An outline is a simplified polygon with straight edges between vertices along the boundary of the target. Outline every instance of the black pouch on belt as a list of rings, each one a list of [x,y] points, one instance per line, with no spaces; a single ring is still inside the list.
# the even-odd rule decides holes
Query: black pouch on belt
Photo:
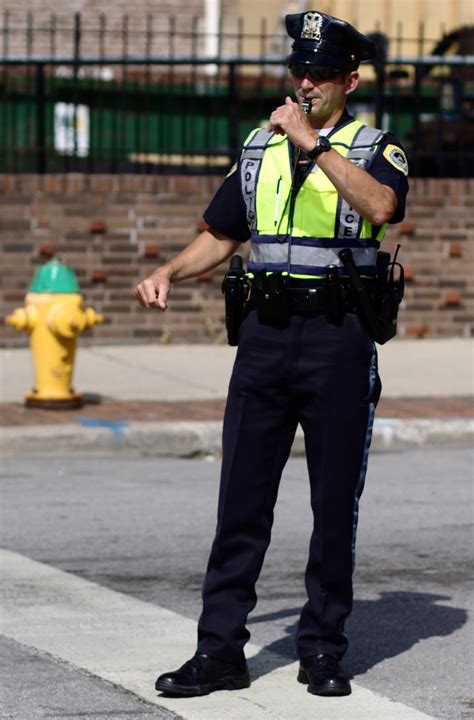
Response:
[[[259,322],[276,327],[288,327],[290,316],[288,298],[288,276],[279,274],[274,274],[268,275],[263,272],[255,275],[255,278],[252,284],[252,296],[254,301]]]
[[[389,254],[381,251],[377,252],[377,278],[375,290],[370,296],[359,275],[352,256],[352,251],[347,248],[341,250],[338,254],[349,277],[349,281],[355,294],[361,317],[364,323],[369,336],[379,344],[384,344],[396,335],[398,309],[404,293],[404,271],[402,265],[396,261],[399,248],[399,244],[392,262]],[[396,276],[394,268],[398,268]]]
[[[329,264],[326,268],[325,288],[326,296],[326,307],[325,316],[327,321],[337,326],[342,326],[345,314],[344,301],[344,289],[338,278],[337,266]]]
[[[395,336],[397,331],[397,320],[399,307],[404,294],[404,267],[397,261],[397,257],[400,246],[398,244],[395,255],[392,262],[389,253],[381,251],[377,252],[377,282],[375,296],[375,308],[379,321],[380,328],[378,341],[382,344],[386,342]]]

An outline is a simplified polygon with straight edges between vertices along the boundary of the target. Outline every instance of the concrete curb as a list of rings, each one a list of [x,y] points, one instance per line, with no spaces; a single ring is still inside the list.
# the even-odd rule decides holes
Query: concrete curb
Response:
[[[36,455],[91,454],[123,452],[154,456],[191,457],[220,454],[222,426],[221,421],[181,422],[161,422],[99,423],[92,427],[76,424],[8,427],[0,429],[0,447],[4,456],[21,454]],[[385,419],[375,420],[371,451],[391,451],[431,444],[461,445],[472,444],[474,439],[474,419]],[[299,427],[292,450],[292,456],[304,456],[304,442],[302,432]]]

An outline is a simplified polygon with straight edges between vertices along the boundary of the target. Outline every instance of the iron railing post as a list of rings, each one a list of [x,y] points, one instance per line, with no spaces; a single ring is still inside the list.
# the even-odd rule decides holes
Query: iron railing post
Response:
[[[229,102],[229,125],[228,144],[231,163],[237,158],[240,144],[239,129],[239,107],[237,71],[237,66],[235,62],[229,62],[228,82]]]
[[[35,90],[36,100],[36,172],[39,174],[45,174],[46,170],[46,134],[45,111],[45,72],[43,63],[36,64],[36,86]]]
[[[420,131],[421,98],[421,82],[423,70],[423,66],[419,63],[415,66],[414,89],[414,99],[413,110],[414,114],[413,121],[413,143],[414,173],[416,176],[420,170],[420,155],[422,158],[423,144],[423,137]]]
[[[375,124],[377,128],[383,128],[383,118],[385,106],[385,70],[387,61],[388,47],[389,43],[387,38],[382,32],[374,32],[369,35],[375,45],[375,49],[374,68],[376,76],[375,87]]]
[[[73,150],[72,154],[73,158],[73,166],[77,167],[78,147],[78,138],[77,134],[78,128],[78,116],[79,92],[79,76],[81,49],[81,14],[77,11],[74,16],[74,54],[73,77]]]

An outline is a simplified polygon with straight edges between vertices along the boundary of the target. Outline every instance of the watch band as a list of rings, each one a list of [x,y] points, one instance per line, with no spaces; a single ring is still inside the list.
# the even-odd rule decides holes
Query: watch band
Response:
[[[313,160],[321,154],[330,150],[331,150],[331,144],[327,137],[323,136],[319,136],[313,149],[306,153],[309,158]]]

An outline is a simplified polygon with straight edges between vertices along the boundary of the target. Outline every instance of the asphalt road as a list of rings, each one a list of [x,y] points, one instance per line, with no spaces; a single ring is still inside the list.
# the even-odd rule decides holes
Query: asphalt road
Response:
[[[343,665],[359,685],[437,718],[474,718],[471,684],[473,634],[469,626],[473,453],[463,448],[425,448],[372,456],[360,512],[354,610],[347,628],[351,644]],[[170,609],[188,618],[197,619],[200,607],[200,587],[215,523],[219,465],[211,461],[112,457],[30,458],[5,459],[1,464],[2,547],[153,605]],[[120,687],[104,681],[10,637],[0,641],[0,683],[3,687],[1,718],[141,718],[171,718],[174,714],[145,702]],[[294,660],[292,636],[304,598],[303,577],[311,524],[305,461],[291,460],[285,472],[278,501],[272,542],[258,586],[259,602],[249,621],[252,642],[275,653],[282,667]],[[156,674],[170,669],[166,658],[156,657]]]

